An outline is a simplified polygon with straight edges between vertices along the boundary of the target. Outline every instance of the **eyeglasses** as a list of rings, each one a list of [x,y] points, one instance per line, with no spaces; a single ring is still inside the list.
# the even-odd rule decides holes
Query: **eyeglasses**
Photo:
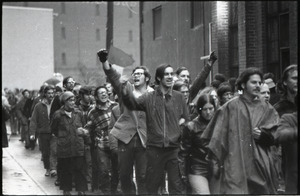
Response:
[[[133,76],[140,76],[144,74],[145,73],[138,72],[136,72],[131,75]]]

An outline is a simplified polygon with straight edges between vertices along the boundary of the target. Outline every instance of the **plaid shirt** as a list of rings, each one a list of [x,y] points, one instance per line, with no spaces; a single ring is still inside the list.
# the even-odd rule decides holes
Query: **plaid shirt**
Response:
[[[91,122],[91,125],[87,127],[89,128],[91,134],[92,144],[93,146],[97,146],[101,148],[109,148],[108,135],[108,128],[110,121],[112,108],[118,104],[115,102],[108,101],[105,107],[101,107],[100,105],[97,105],[89,112],[88,117],[88,122]]]

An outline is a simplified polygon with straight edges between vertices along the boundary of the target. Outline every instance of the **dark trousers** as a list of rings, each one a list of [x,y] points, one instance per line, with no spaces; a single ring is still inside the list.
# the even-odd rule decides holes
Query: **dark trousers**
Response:
[[[22,124],[21,127],[21,138],[24,142],[25,140],[25,146],[29,148],[30,146],[29,132],[29,128],[28,124]]]
[[[168,180],[169,194],[184,194],[184,186],[181,179],[179,170],[179,166],[177,158],[179,150],[179,148],[165,148],[151,147],[147,147],[146,153],[148,162],[147,162],[146,185],[148,194],[157,194],[162,182],[164,179],[165,175],[164,171],[166,170],[168,175]]]
[[[137,187],[137,191],[138,195],[141,194],[145,194],[146,192],[145,182],[147,163],[146,155],[146,151],[144,147],[142,146],[141,141],[137,133],[135,135],[132,139],[128,144],[126,144],[119,140],[118,143],[119,155],[118,153],[119,158],[120,178],[122,192],[125,194],[135,194],[135,186],[133,180],[133,166],[135,166],[135,171]]]
[[[60,158],[58,158],[59,166],[61,168],[60,175],[60,189],[66,191],[72,191],[72,178],[73,180],[74,178],[76,191],[87,191],[88,189],[85,173],[85,167],[84,169],[85,164],[85,160],[84,156],[79,156],[81,157]]]
[[[116,193],[119,181],[119,173],[118,156],[118,150],[116,149],[111,149],[111,192],[112,194]]]
[[[45,169],[50,169],[50,146],[51,134],[49,133],[40,133],[39,136],[39,142],[40,148],[42,155],[44,166]]]

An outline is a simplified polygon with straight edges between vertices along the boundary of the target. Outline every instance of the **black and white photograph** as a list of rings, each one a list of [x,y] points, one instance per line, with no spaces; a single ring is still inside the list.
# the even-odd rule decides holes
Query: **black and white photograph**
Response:
[[[298,130],[298,1],[36,1],[3,1],[2,6],[2,60],[1,64],[2,92],[2,195],[235,195],[299,195]]]

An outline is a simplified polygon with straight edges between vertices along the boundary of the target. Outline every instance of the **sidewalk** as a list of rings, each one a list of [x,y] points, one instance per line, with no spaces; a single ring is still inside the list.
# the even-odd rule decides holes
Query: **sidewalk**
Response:
[[[44,176],[45,170],[43,167],[43,164],[41,160],[41,155],[38,149],[38,145],[34,150],[26,150],[23,143],[19,141],[20,136],[19,135],[15,136],[10,136],[9,147],[2,149],[2,193],[5,195],[61,195],[61,191],[54,184],[55,178],[47,177]]]
[[[34,150],[26,149],[25,148],[23,143],[19,141],[21,135],[10,135],[9,144],[9,148],[2,148],[2,191],[3,195],[62,195],[62,190],[59,189],[59,187],[54,185],[56,177],[47,177],[44,175],[46,171],[41,160],[41,154],[38,144]],[[98,195],[102,193],[96,192],[91,192],[91,188],[89,183],[89,191],[86,192],[87,195]],[[71,194],[74,195],[78,195],[74,188]]]

